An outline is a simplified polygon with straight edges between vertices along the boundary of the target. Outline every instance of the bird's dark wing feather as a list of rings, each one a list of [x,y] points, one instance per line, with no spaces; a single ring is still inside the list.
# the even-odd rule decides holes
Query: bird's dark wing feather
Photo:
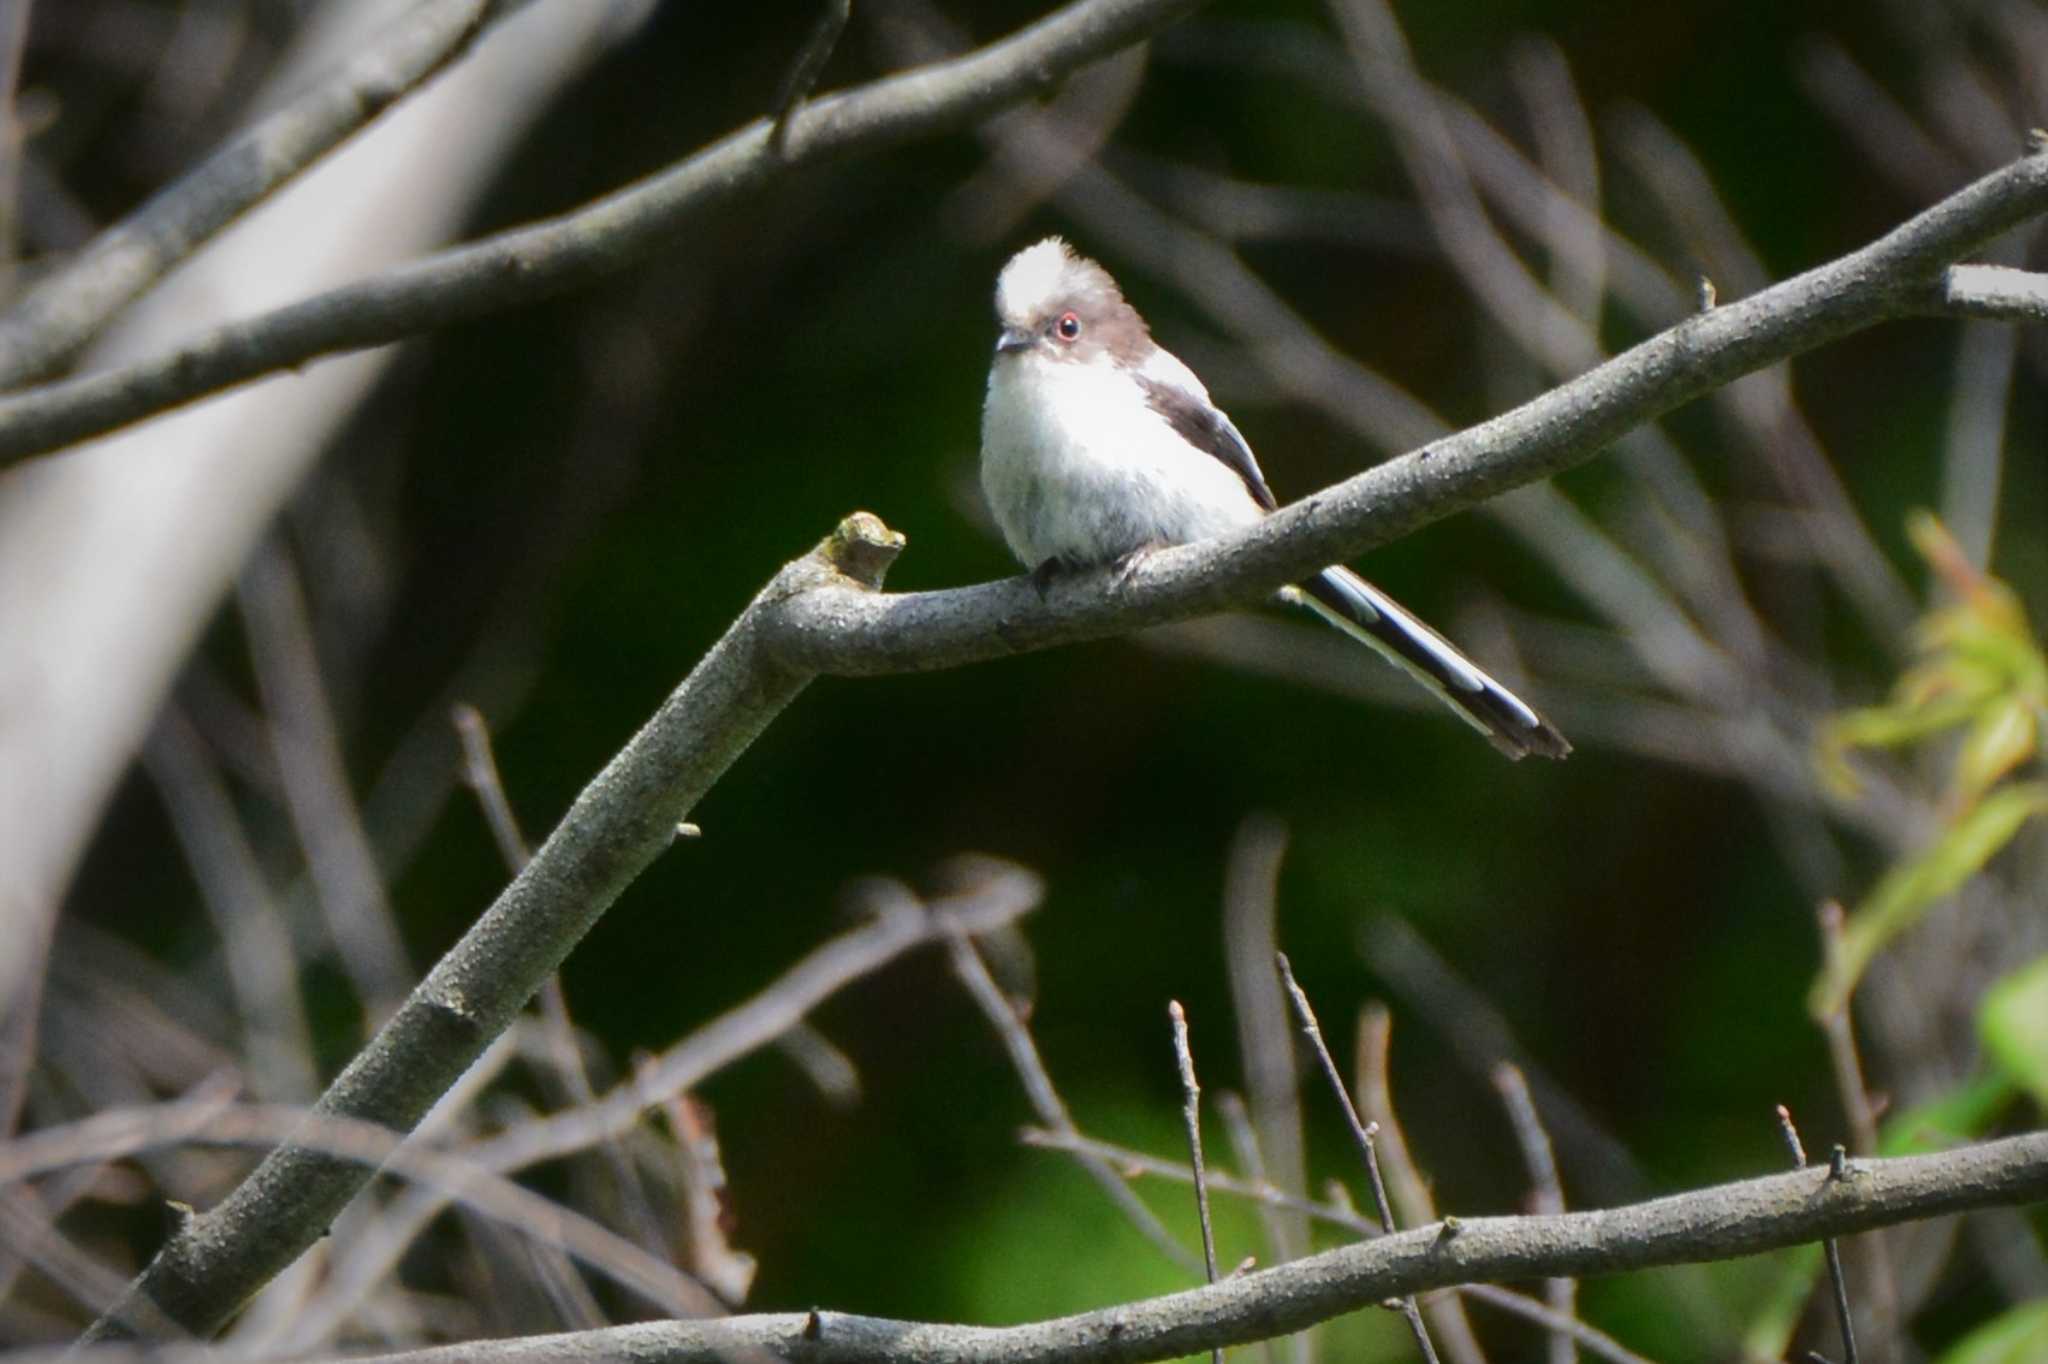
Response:
[[[1194,447],[1215,458],[1239,476],[1252,498],[1267,512],[1278,506],[1248,445],[1228,416],[1215,406],[1180,387],[1137,373],[1135,377],[1152,409],[1164,417],[1171,427]]]

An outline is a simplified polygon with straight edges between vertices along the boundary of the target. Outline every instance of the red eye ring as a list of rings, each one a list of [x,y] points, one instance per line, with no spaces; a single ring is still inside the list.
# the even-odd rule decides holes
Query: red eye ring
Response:
[[[1077,313],[1069,311],[1062,314],[1054,325],[1055,335],[1063,341],[1071,342],[1079,338],[1082,332],[1082,323]]]

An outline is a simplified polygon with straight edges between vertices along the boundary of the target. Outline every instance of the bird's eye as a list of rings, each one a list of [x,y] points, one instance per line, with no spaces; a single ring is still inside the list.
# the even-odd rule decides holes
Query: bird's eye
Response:
[[[1069,342],[1076,340],[1082,333],[1082,321],[1075,312],[1069,311],[1060,316],[1054,326],[1055,333],[1061,340]]]

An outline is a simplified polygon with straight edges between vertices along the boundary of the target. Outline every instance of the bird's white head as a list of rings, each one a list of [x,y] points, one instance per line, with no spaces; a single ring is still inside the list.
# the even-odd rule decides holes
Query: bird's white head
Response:
[[[1065,241],[1055,235],[1017,252],[998,275],[995,303],[1001,331],[996,347],[998,356],[1032,354],[1058,361],[1090,362],[1105,359],[1122,364],[1140,364],[1151,343],[1145,322],[1125,300],[1112,277],[1098,263],[1074,253]]]

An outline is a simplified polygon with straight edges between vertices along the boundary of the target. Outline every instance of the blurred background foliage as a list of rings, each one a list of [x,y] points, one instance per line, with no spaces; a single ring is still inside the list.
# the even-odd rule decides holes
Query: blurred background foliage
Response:
[[[1627,635],[1502,521],[1471,513],[1375,553],[1365,571],[1479,655],[1510,670],[1579,743],[1568,763],[1507,765],[1448,715],[1321,686],[1310,626],[1274,618],[1243,626],[1256,669],[1203,658],[1205,636],[1102,643],[928,676],[816,683],[692,815],[706,833],[662,859],[603,920],[562,972],[568,1008],[616,1070],[747,997],[809,946],[845,927],[849,879],[878,872],[915,883],[962,849],[1016,858],[1048,886],[1025,930],[1035,958],[1034,1034],[1082,1130],[1167,1156],[1180,1150],[1165,1001],[1184,1000],[1210,1090],[1242,1085],[1221,932],[1227,853],[1248,815],[1286,827],[1277,932],[1345,1055],[1355,1009],[1376,997],[1394,1008],[1392,1083],[1409,1138],[1443,1208],[1473,1214],[1518,1208],[1528,1179],[1455,1003],[1388,968],[1374,932],[1397,920],[1492,1005],[1523,1051],[1613,1142],[1558,1141],[1567,1200],[1583,1207],[1782,1167],[1773,1104],[1789,1104],[1816,1150],[1849,1138],[1823,1032],[1807,1014],[1821,898],[1855,904],[1902,851],[1817,796],[1770,803],[1741,772],[1625,740],[1609,718],[1656,688],[1573,677],[1572,640]],[[418,341],[280,525],[412,962],[431,963],[493,898],[505,873],[474,801],[440,777],[458,762],[448,703],[484,709],[511,802],[536,840],[773,571],[857,507],[909,535],[890,587],[936,589],[1013,571],[979,513],[974,469],[994,270],[1017,245],[1058,230],[1098,257],[1235,416],[1286,501],[1388,454],[1289,386],[1169,269],[990,170],[987,146],[966,132],[797,176],[689,230],[662,259],[575,294]],[[1707,261],[1618,147],[1647,114],[1688,149],[1767,272],[1781,278],[1864,243],[1929,202],[1840,101],[1844,63],[1921,121],[1963,183],[2042,121],[2048,11],[2021,0],[1674,0],[1651,6],[1560,0],[1435,0],[1398,6],[1419,71],[1526,149],[1537,141],[1525,73],[1546,52],[1566,64],[1603,155],[1600,210],[1685,288]],[[997,1323],[1074,1310],[1185,1284],[1065,1157],[1017,1145],[1030,1112],[998,1041],[932,949],[846,990],[812,1020],[859,1070],[859,1102],[832,1104],[780,1053],[760,1053],[710,1080],[739,1246],[760,1261],[751,1304]],[[1324,8],[1285,0],[1218,0],[1158,42],[1100,164],[1176,214],[1175,176],[1288,191],[1240,256],[1319,336],[1462,424],[1542,387],[1433,238],[1387,127],[1329,89],[1345,51]],[[34,7],[23,89],[48,115],[33,141],[81,225],[120,215],[219,137],[299,15],[295,5],[68,0]],[[661,166],[767,107],[815,6],[668,4],[549,116],[473,222],[477,233],[561,211]],[[1920,604],[1929,578],[1905,540],[1908,510],[1942,505],[1963,327],[1923,321],[1878,329],[1796,362],[1792,391],[1873,541]],[[1907,643],[1861,616],[1813,554],[1782,547],[1802,513],[1739,452],[1739,425],[1702,402],[1665,424],[1719,508],[1756,611],[1800,665],[1808,715],[1880,699]],[[114,803],[66,907],[67,926],[126,941],[193,982],[217,976],[219,949],[155,787],[138,770]],[[1732,1358],[1771,1262],[1587,1284],[1588,1317],[1659,1360]],[[177,700],[236,777],[236,801],[279,887],[299,876],[298,852],[264,771],[246,637],[232,607],[212,627]],[[2048,606],[2048,477],[2040,397],[2048,335],[2017,337],[1989,566],[2039,622]],[[2025,1221],[2009,1217],[1921,1293],[1910,1330],[1936,1350],[2043,1275]],[[2035,923],[1979,918],[1927,1008],[1966,1020],[1986,986],[2040,949],[2039,829],[1991,865]],[[1981,1072],[1956,1035],[1889,1027],[1867,1060],[1872,1090],[1917,1104]],[[153,44],[206,11],[240,25],[207,99],[167,103]],[[901,65],[912,6],[858,1],[825,88]],[[326,1075],[357,1045],[361,1006],[330,960],[304,977]],[[1326,1358],[1405,1358],[1398,1319],[1371,1314],[1329,1328]],[[1608,460],[1561,481],[1588,518],[1627,522],[1631,487]],[[1306,1093],[1311,1175],[1357,1180],[1327,1094]],[[948,21],[985,42],[1046,10],[1013,1],[944,5]],[[1224,1201],[1221,1260],[1262,1254],[1255,1218]],[[1537,1357],[1529,1327],[1486,1321],[1498,1361]],[[140,1207],[98,1235],[146,1253],[156,1214]],[[1610,351],[1646,334],[1644,320],[1610,301],[1599,334]],[[411,780],[437,792],[415,837],[394,838]],[[1191,1230],[1183,1189],[1139,1186],[1174,1228]],[[1727,732],[1675,703],[1670,724],[1708,750]],[[1932,909],[1917,933],[1983,910],[1966,896]],[[1813,733],[1778,735],[1798,771]],[[1941,782],[1909,752],[1894,775]],[[1540,274],[1542,244],[1505,230]],[[2039,1120],[2011,1104],[1977,1123]]]

